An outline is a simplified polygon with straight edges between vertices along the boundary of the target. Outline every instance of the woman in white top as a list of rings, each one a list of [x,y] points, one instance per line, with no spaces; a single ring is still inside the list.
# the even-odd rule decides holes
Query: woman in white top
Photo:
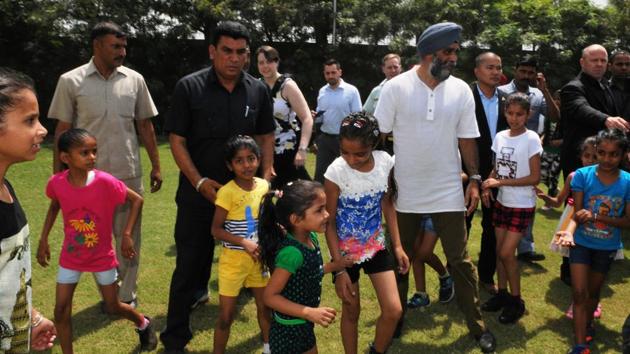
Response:
[[[277,50],[267,45],[259,47],[256,52],[258,69],[264,81],[271,90],[271,95],[274,101],[274,120],[276,125],[275,136],[274,170],[276,175],[272,183],[272,188],[278,188],[291,181],[298,179],[311,179],[304,166],[307,156],[307,151],[312,132],[313,120],[307,103],[297,84],[286,74],[279,74],[278,69],[280,58]]]

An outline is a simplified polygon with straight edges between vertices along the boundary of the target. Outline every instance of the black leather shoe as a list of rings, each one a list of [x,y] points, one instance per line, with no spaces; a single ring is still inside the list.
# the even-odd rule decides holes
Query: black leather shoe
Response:
[[[525,309],[525,305],[523,300],[519,299],[517,302],[512,301],[507,305],[505,306],[503,311],[498,319],[500,323],[505,324],[510,324],[514,323],[520,319],[524,315]]]
[[[495,352],[496,348],[496,340],[493,334],[488,330],[487,330],[480,335],[474,337],[478,343],[479,347],[483,353],[491,353]]]
[[[517,256],[518,260],[524,261],[527,262],[533,262],[542,261],[546,259],[545,255],[534,251],[530,252],[527,252],[520,254]]]
[[[506,305],[508,301],[507,295],[502,293],[498,293],[492,297],[487,301],[481,305],[481,310],[488,312],[496,312],[504,308]]]

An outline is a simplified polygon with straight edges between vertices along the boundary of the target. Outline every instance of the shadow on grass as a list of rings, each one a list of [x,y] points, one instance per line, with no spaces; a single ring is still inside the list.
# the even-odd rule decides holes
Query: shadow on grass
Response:
[[[609,283],[610,284],[620,284],[627,283],[627,281],[630,277],[630,260],[626,258],[618,261],[614,261],[608,274],[606,279],[605,284]]]
[[[561,352],[565,349],[569,349],[574,345],[573,322],[562,315],[557,318],[549,320],[542,326],[536,328],[528,333],[528,337],[532,338],[536,338],[540,333],[549,331],[557,333],[559,338],[563,338],[564,348],[561,347],[563,343],[557,343],[557,348],[562,349],[557,352]],[[596,321],[595,324],[595,331],[596,329],[594,340],[590,346],[592,352],[618,352],[621,345],[620,336],[620,332],[616,330],[611,330]]]
[[[465,316],[455,300],[447,304],[432,303],[430,308],[424,311],[416,310],[408,310],[405,316],[405,323],[401,339],[393,342],[390,352],[395,353],[460,353],[479,352],[478,344],[474,338],[465,328],[460,336],[453,335],[453,325],[465,324]],[[482,316],[487,326],[497,338],[497,353],[510,349],[520,349],[525,347],[527,338],[525,329],[521,323],[509,325],[499,324],[497,318],[499,313],[492,313],[482,312]],[[447,337],[454,338],[452,342],[444,343],[441,339]],[[423,332],[428,329],[432,332],[428,336]],[[405,339],[406,335],[411,336]]]
[[[92,306],[88,307],[72,316],[73,326],[73,338],[76,339],[99,331],[114,321],[127,321],[126,319],[112,315],[102,314],[100,304],[97,303]],[[211,304],[205,304],[192,311],[190,317],[191,326],[193,333],[205,331],[213,329],[219,312],[217,305]],[[164,314],[152,316],[152,321],[158,337],[161,330],[166,327],[166,318]],[[187,351],[190,353],[210,353],[211,349],[198,351]],[[130,353],[138,353],[140,348],[138,343]],[[237,308],[237,321],[241,318],[240,312],[242,305]],[[129,331],[134,330],[134,325],[129,321]],[[152,315],[147,313],[147,317]],[[210,348],[213,343],[209,343]]]
[[[545,295],[545,302],[554,306],[559,310],[559,316],[564,313],[564,312],[571,303],[572,292],[571,288],[561,281],[560,278],[556,278],[550,281],[549,286]]]
[[[567,349],[573,346],[574,342],[573,322],[565,317],[564,313],[567,308],[572,302],[572,290],[557,277],[549,283],[549,287],[545,296],[545,302],[555,306],[558,310],[557,318],[548,320],[545,324],[528,333],[528,336],[534,338],[540,333],[547,331],[556,332],[560,338],[564,338]],[[591,345],[592,352],[618,352],[621,345],[620,336],[620,332],[615,329],[611,330],[607,328],[596,319],[595,324],[596,333],[595,340]],[[612,282],[618,282],[623,283],[625,278],[629,276],[629,261],[625,260],[613,263],[613,269],[617,268],[620,272],[610,272]],[[607,280],[602,288],[601,295],[602,299],[611,297],[614,293]]]
[[[519,261],[520,271],[521,276],[524,277],[533,276],[546,273],[548,272],[548,270],[540,264],[535,262],[529,262]]]
[[[165,253],[164,255],[168,257],[176,257],[177,253],[176,250],[176,246],[174,242],[173,242]]]
[[[431,319],[429,326],[433,328],[439,328],[440,333],[434,334],[427,338],[418,340],[414,340],[410,343],[405,341],[405,333],[404,329],[402,340],[394,341],[391,352],[410,353],[461,353],[480,352],[477,341],[466,331],[460,335],[453,337],[451,330],[453,323],[457,321],[464,322],[464,316],[455,304],[449,305],[448,316],[439,319]],[[525,347],[527,340],[525,328],[519,323],[508,325],[498,324],[494,314],[483,313],[486,324],[495,336],[497,340],[497,352],[502,352],[511,349],[521,349]],[[436,341],[432,340],[432,337],[439,338],[450,337],[455,339],[451,342],[445,343],[440,340]],[[419,327],[415,327],[413,319],[406,327],[408,331],[415,330],[423,330]],[[454,312],[459,314],[450,315]]]

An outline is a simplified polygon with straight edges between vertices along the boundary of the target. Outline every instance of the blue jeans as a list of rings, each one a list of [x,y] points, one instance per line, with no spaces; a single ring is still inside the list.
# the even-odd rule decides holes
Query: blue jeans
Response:
[[[525,232],[524,232],[522,237],[517,248],[519,255],[525,253],[534,252],[535,250],[533,234],[533,227],[535,219],[535,213],[533,214],[531,222]]]

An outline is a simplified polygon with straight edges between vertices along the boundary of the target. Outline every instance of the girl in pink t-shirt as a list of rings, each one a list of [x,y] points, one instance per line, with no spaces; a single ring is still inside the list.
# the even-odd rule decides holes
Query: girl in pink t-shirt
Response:
[[[96,139],[84,129],[69,129],[59,137],[58,144],[59,157],[68,169],[53,175],[47,184],[46,193],[51,202],[43,228],[38,250],[37,258],[40,265],[47,266],[50,259],[49,234],[59,211],[62,210],[64,225],[64,239],[60,257],[56,291],[55,321],[63,353],[72,353],[72,337],[71,314],[73,294],[82,272],[90,272],[94,273],[108,313],[117,314],[135,323],[140,339],[141,350],[154,350],[157,344],[157,339],[150,319],[137,311],[131,306],[119,301],[116,268],[118,264],[112,241],[112,227],[115,208],[128,200],[131,204],[131,211],[124,230],[121,249],[124,256],[133,259],[135,252],[131,232],[141,209],[143,201],[142,197],[125,186],[123,182],[105,172],[94,169],[97,147]]]

